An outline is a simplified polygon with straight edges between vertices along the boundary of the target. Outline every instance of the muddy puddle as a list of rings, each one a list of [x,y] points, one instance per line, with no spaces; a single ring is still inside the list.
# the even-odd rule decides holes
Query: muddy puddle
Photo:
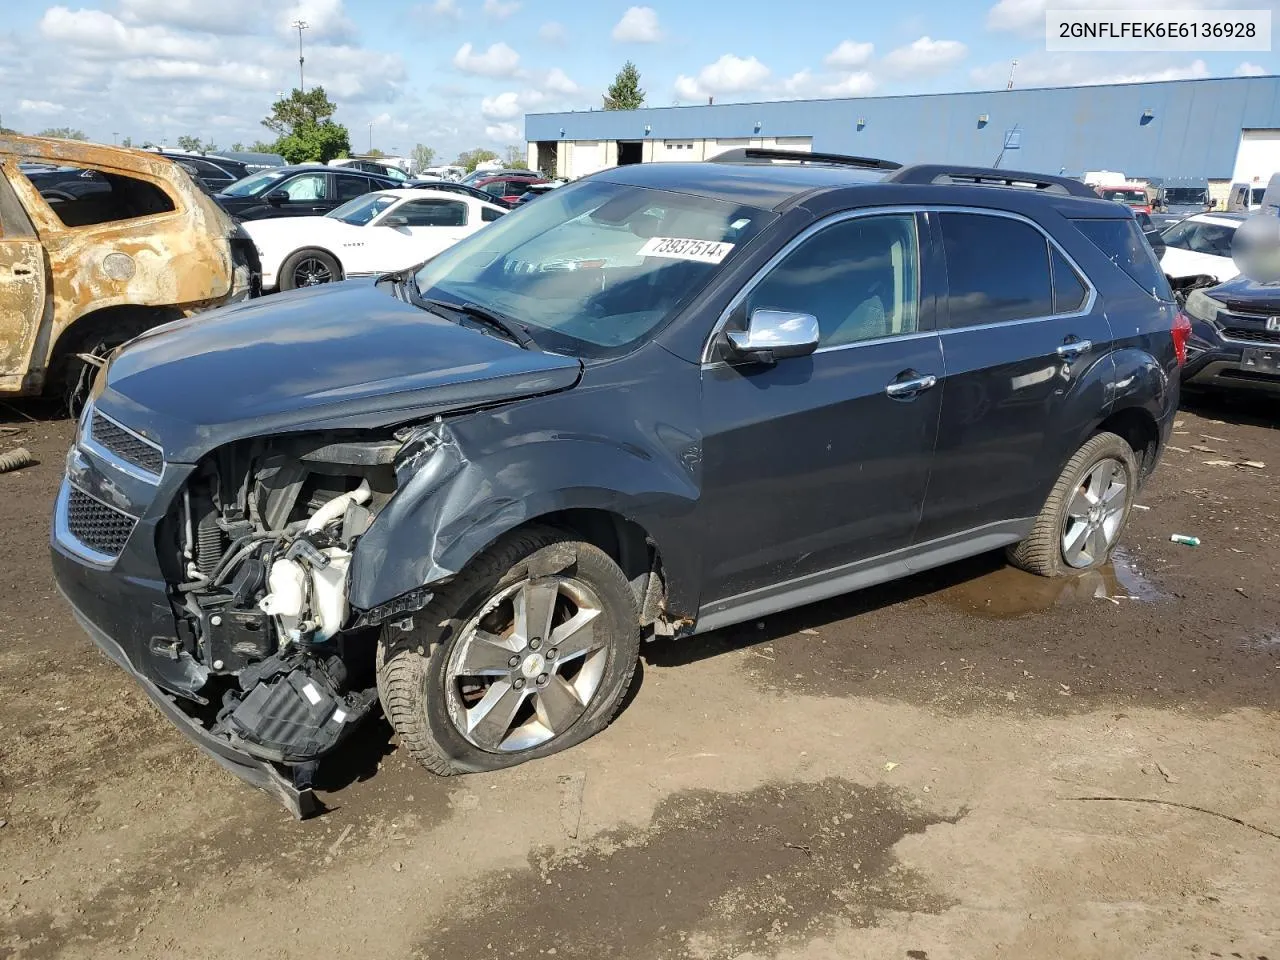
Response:
[[[1120,603],[1149,602],[1161,599],[1163,595],[1138,569],[1127,553],[1117,549],[1111,563],[1102,568],[1073,577],[1050,579],[1029,574],[1011,566],[1003,565],[981,575],[946,587],[934,594],[931,599],[964,613],[992,619],[1009,619],[1043,612],[1068,604],[1109,602]]]
[[[920,875],[898,863],[892,849],[899,840],[936,824],[955,823],[964,812],[946,817],[917,808],[910,798],[882,786],[869,787],[834,778],[817,783],[768,784],[738,795],[701,790],[674,795],[660,804],[647,828],[613,830],[578,848],[532,854],[526,869],[498,874],[481,883],[423,938],[413,956],[422,960],[553,956],[558,960],[672,960],[692,957],[721,960],[744,955],[769,956],[839,925],[872,927],[884,913],[944,911],[950,904]]]

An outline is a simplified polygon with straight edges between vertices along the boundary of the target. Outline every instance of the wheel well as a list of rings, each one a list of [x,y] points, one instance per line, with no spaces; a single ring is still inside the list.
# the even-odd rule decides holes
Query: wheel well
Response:
[[[1123,438],[1133,450],[1139,465],[1141,477],[1145,479],[1154,467],[1159,445],[1159,429],[1153,416],[1143,408],[1132,407],[1114,413],[1099,426],[1098,432],[1111,432]]]
[[[66,361],[68,357],[93,345],[95,341],[108,339],[116,343],[122,343],[153,327],[183,317],[182,311],[171,307],[149,307],[133,305],[119,305],[99,309],[80,316],[61,332],[53,346],[48,366],[51,374]],[[46,383],[52,378],[47,376]]]
[[[650,623],[659,618],[665,607],[665,582],[657,547],[642,527],[618,514],[598,509],[569,509],[539,516],[523,525],[549,525],[569,531],[576,537],[599,548],[617,563],[631,585],[644,624]]]

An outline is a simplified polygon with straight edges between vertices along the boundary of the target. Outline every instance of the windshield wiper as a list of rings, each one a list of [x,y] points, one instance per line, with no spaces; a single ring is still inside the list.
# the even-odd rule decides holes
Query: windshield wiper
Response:
[[[413,286],[409,288],[409,293],[416,303],[434,308],[439,308],[462,314],[504,334],[524,349],[531,350],[540,350],[525,326],[515,319],[493,309],[473,302],[467,302],[459,304],[444,300],[423,297],[416,293],[416,279]]]

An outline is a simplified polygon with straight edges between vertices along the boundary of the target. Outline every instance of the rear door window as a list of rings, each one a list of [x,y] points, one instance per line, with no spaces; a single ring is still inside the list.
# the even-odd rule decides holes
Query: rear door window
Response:
[[[448,227],[465,226],[467,222],[467,205],[459,201],[426,199],[409,201],[393,211],[393,215],[406,217],[406,225],[411,227],[434,226],[444,226]]]
[[[939,216],[943,237],[948,283],[948,326],[954,328],[1050,316],[1055,312],[1047,242],[1043,235],[1029,224],[1011,218],[978,214],[943,212]]]
[[[28,177],[66,227],[77,227],[129,220],[172,211],[176,208],[169,195],[155,184],[116,172],[93,168],[64,165],[53,171],[34,171]]]
[[[1153,251],[1139,230],[1136,222],[1130,219],[1074,220],[1074,225],[1086,237],[1116,266],[1147,292],[1158,299],[1172,301],[1173,293]],[[1167,233],[1163,236],[1168,246],[1173,246]]]
[[[1050,251],[1053,287],[1054,314],[1073,313],[1083,308],[1088,296],[1088,288],[1061,252],[1050,244]]]
[[[342,202],[360,196],[374,189],[374,185],[368,178],[352,175],[337,175],[336,179],[337,201]]]

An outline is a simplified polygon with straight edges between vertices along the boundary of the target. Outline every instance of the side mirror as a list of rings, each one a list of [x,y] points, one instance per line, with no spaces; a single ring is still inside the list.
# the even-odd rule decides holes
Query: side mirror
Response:
[[[280,190],[267,193],[264,198],[268,202],[274,204],[284,203],[290,201],[290,196],[286,191]]]
[[[403,215],[390,215],[383,219],[380,225],[386,227],[401,227],[408,226],[409,221],[407,217]]]
[[[727,341],[730,352],[736,359],[767,363],[782,359],[807,356],[815,351],[819,342],[820,332],[817,317],[808,314],[761,308],[751,313],[746,330],[728,331]]]

